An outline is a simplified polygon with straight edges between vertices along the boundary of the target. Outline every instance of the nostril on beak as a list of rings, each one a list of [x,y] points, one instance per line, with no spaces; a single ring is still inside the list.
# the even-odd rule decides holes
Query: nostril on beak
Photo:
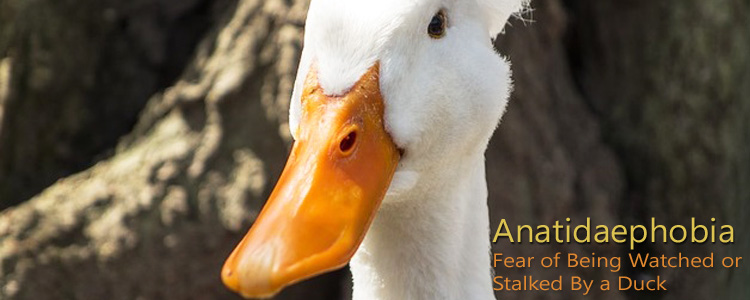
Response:
[[[357,136],[356,131],[352,131],[344,137],[341,141],[339,145],[341,152],[347,154],[353,149],[356,142],[356,140]]]

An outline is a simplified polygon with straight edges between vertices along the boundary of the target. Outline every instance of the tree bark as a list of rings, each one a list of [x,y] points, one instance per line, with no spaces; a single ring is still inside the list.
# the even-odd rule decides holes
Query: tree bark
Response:
[[[83,1],[52,1],[32,6],[18,0],[0,1],[0,142],[0,208],[12,207],[0,212],[0,299],[227,299],[235,297],[222,286],[218,272],[225,258],[253,221],[281,171],[291,141],[287,126],[287,108],[301,48],[307,1],[201,0]],[[749,2],[741,0],[723,0],[708,5],[699,0],[621,3],[614,0],[552,0],[532,2],[533,12],[521,16],[533,22],[515,21],[495,42],[497,48],[511,59],[515,86],[508,110],[486,153],[492,227],[504,217],[511,224],[549,224],[570,217],[574,226],[592,216],[592,224],[649,224],[651,216],[669,225],[716,217],[719,223],[734,225],[737,243],[730,245],[644,245],[636,249],[641,252],[736,255],[750,254],[750,241],[741,238],[750,228],[747,220],[750,171],[750,70]],[[624,270],[627,275],[645,277],[660,275],[675,284],[664,294],[648,294],[594,291],[585,297],[579,292],[498,292],[498,298],[529,299],[644,299],[748,299],[750,269],[698,271]],[[492,250],[510,256],[551,256],[557,252],[620,257],[628,252],[627,244],[558,244],[538,245],[497,243]],[[280,295],[278,299],[349,299],[349,272],[344,270],[297,285]],[[534,277],[552,278],[561,275],[616,281],[617,274],[605,269],[534,269]],[[496,274],[512,278],[526,275],[528,271],[498,267]]]
[[[240,1],[203,40],[185,71],[173,85],[151,97],[132,132],[121,140],[112,156],[84,171],[61,180],[37,196],[21,205],[5,210],[0,218],[0,292],[3,299],[209,299],[233,296],[220,282],[219,273],[223,261],[257,214],[283,164],[290,137],[279,127],[286,122],[286,109],[301,46],[301,33],[307,2],[261,1]],[[338,297],[339,272],[290,289],[278,298],[291,298],[329,299]],[[334,287],[313,289],[309,285]]]
[[[0,210],[28,199],[58,179],[83,170],[111,155],[118,139],[130,131],[150,96],[172,84],[182,71],[193,54],[196,45],[223,12],[229,9],[234,0],[140,0],[130,1],[66,0],[34,2],[19,0],[3,0],[0,4],[0,68],[6,88],[0,88],[0,106],[5,113],[0,114]]]

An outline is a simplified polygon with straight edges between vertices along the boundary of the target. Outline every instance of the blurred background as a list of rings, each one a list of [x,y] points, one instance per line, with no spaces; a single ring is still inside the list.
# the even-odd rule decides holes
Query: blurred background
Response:
[[[291,142],[287,126],[287,108],[301,48],[307,0],[0,0],[0,299],[240,299],[220,285],[219,270],[226,256],[251,224],[282,169]],[[492,228],[504,217],[512,224],[548,224],[571,217],[577,224],[592,216],[594,224],[649,224],[652,216],[664,225],[690,225],[690,216],[707,225],[711,217],[735,227],[735,244],[642,244],[635,251],[656,254],[748,256],[750,247],[750,0],[536,0],[531,3],[532,10],[513,20],[494,45],[512,61],[515,89],[503,120],[486,153]],[[578,292],[500,292],[500,299],[750,299],[750,266],[733,269],[624,269],[618,274],[605,269],[517,270],[496,268],[497,275],[555,277],[561,274],[613,280],[620,275],[668,279],[668,292],[638,294],[594,291],[585,297]],[[350,299],[351,283],[346,269],[293,286],[276,299]],[[552,244],[543,246],[496,244],[493,249],[506,255],[545,256],[559,252],[619,256],[628,253],[627,245]]]

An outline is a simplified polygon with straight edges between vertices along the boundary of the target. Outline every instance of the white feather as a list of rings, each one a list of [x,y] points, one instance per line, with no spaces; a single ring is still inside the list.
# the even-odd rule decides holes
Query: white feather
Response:
[[[493,37],[502,31],[511,15],[522,11],[528,4],[528,0],[477,0],[484,13],[484,18],[487,23],[489,35]]]

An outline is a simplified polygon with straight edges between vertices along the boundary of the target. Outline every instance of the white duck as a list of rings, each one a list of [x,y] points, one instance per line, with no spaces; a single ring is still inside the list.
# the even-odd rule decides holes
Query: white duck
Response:
[[[509,64],[494,51],[491,40],[504,26],[511,14],[523,7],[525,0],[312,0],[308,14],[304,47],[290,109],[290,126],[295,142],[286,167],[262,212],[249,232],[229,257],[222,271],[222,278],[227,286],[247,297],[270,297],[289,284],[341,267],[351,260],[355,299],[493,299],[484,154],[487,144],[503,113],[511,85]]]

